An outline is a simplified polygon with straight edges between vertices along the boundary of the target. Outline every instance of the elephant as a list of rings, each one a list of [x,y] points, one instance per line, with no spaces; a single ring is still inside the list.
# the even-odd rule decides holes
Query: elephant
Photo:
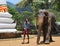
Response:
[[[50,44],[48,43],[53,42],[52,37],[52,30],[54,27],[57,31],[56,25],[55,27],[56,22],[55,24],[56,20],[55,18],[57,17],[53,14],[54,13],[47,11],[49,10],[39,10],[38,21],[38,25],[37,38],[37,44],[39,44],[41,33],[42,30],[43,32],[43,43]]]

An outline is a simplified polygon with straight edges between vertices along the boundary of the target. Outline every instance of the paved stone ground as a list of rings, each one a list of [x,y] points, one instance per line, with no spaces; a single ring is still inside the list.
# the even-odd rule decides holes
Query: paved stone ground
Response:
[[[0,46],[60,46],[60,36],[53,36],[53,40],[56,41],[49,44],[43,44],[37,45],[36,42],[36,35],[30,35],[30,43],[28,44],[24,43],[26,44],[22,44],[23,39],[22,38],[24,37],[19,38],[15,38],[7,39],[0,39]],[[27,37],[26,39],[25,43],[27,41]],[[42,38],[41,36],[41,40],[42,42]]]

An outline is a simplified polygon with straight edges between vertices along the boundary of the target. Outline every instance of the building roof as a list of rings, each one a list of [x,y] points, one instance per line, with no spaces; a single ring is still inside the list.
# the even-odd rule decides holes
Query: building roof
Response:
[[[0,5],[7,5],[6,0],[0,0]]]

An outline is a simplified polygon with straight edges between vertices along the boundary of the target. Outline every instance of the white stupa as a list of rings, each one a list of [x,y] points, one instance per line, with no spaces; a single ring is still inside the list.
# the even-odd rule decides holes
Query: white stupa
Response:
[[[12,16],[8,11],[8,9],[7,4],[5,0],[0,0],[0,33],[4,33],[9,32],[9,33],[12,32],[16,32],[18,30],[15,29],[16,25],[16,23],[12,23],[15,21],[11,18]]]

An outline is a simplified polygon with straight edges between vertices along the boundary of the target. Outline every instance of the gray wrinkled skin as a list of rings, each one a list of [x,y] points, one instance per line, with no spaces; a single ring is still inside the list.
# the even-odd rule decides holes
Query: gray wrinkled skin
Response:
[[[37,33],[38,31],[37,38],[37,43],[39,43],[41,34],[41,31],[43,31],[43,42],[46,43],[50,43],[51,40],[52,42],[52,36],[51,32],[53,27],[55,27],[55,20],[56,22],[55,18],[56,18],[54,14],[46,10],[39,10],[38,19],[38,29]]]

